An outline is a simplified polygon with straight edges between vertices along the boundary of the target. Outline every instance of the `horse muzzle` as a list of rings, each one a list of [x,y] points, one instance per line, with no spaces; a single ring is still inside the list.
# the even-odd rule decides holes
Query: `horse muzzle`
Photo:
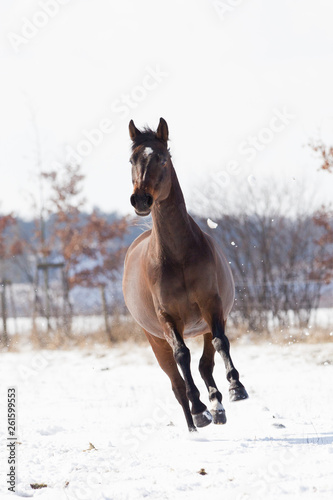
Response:
[[[154,201],[152,196],[148,193],[144,192],[134,192],[130,198],[130,201],[135,210],[136,214],[140,216],[146,216],[150,214],[152,205]]]

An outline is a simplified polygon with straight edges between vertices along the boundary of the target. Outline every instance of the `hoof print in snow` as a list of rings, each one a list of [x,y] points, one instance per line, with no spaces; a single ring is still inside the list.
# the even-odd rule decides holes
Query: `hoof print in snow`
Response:
[[[46,488],[47,486],[47,484],[41,483],[32,483],[34,484],[30,484],[31,488],[33,489],[37,489]]]
[[[204,468],[202,468],[197,472],[201,475],[207,475],[207,473]]]

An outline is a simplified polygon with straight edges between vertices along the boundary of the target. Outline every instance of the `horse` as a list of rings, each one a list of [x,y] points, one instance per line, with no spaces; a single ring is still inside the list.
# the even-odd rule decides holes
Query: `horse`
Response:
[[[140,131],[131,119],[129,126],[129,132],[132,143],[132,152],[131,156],[133,192],[130,202],[138,216],[152,216],[152,228],[142,233],[129,247],[125,257],[123,281],[123,292],[126,306],[137,323],[142,327],[160,366],[170,379],[173,391],[183,410],[189,431],[194,431],[211,423],[226,424],[226,416],[221,394],[213,378],[214,356],[216,351],[220,354],[225,364],[230,400],[235,401],[246,399],[248,395],[230,356],[230,344],[225,332],[226,322],[234,301],[234,283],[231,269],[221,249],[211,236],[202,231],[187,211],[181,188],[173,165],[168,147],[169,132],[167,122],[161,117],[157,130],[146,128]],[[184,341],[203,334],[204,344],[203,353],[199,363],[199,371],[208,391],[211,406],[210,412],[200,398],[200,393],[193,380],[190,367],[191,354]]]

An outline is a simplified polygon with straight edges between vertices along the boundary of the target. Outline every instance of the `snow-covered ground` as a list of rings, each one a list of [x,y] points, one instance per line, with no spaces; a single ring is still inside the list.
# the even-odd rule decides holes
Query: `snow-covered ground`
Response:
[[[17,417],[18,429],[17,461],[18,473],[16,495],[44,499],[112,500],[117,499],[188,499],[219,498],[236,500],[255,499],[333,499],[333,344],[294,344],[282,346],[267,344],[254,345],[244,342],[231,347],[233,358],[250,396],[250,400],[229,404],[222,360],[217,359],[215,373],[219,388],[223,392],[228,421],[224,426],[211,425],[193,434],[188,433],[182,411],[172,394],[168,379],[158,366],[149,347],[128,344],[108,349],[97,346],[94,351],[29,351],[13,353],[0,353],[1,404],[0,409],[0,499],[13,498],[6,485],[7,459],[6,395],[8,386],[15,385],[17,389],[18,409]],[[207,394],[197,369],[201,348],[198,342],[191,342],[193,376],[200,390],[203,401],[208,402]],[[45,483],[47,487],[37,490],[30,488],[32,483]]]

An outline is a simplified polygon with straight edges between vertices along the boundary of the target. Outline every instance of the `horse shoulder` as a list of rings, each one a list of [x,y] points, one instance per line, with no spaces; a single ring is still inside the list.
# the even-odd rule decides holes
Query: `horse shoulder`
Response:
[[[129,258],[136,248],[150,236],[151,232],[151,230],[147,230],[141,234],[132,242],[127,251],[125,259],[125,268]]]
[[[214,238],[206,233],[204,233],[205,236],[216,257],[218,262],[220,262],[224,270],[227,271],[232,277],[230,266],[220,246]]]

